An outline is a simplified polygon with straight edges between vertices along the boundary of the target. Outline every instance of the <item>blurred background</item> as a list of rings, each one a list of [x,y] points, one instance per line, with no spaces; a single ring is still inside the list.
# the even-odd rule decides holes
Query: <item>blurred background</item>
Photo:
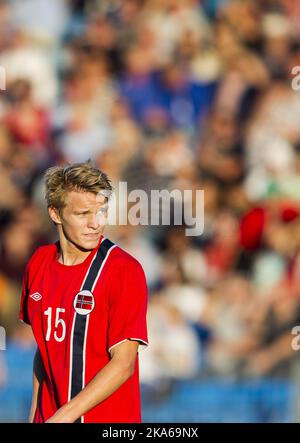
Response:
[[[292,349],[292,328],[300,324],[300,93],[292,89],[291,69],[300,64],[300,2],[294,0],[0,0],[0,65],[6,70],[6,90],[0,92],[0,324],[7,334],[6,351],[0,351],[0,422],[27,422],[31,396],[32,364],[36,344],[29,328],[18,320],[22,275],[27,260],[38,246],[56,241],[56,233],[48,218],[43,195],[43,172],[50,166],[92,159],[112,180],[116,188],[120,180],[128,182],[128,190],[175,189],[205,190],[205,231],[200,237],[187,237],[184,226],[110,226],[103,233],[138,259],[144,267],[149,289],[148,327],[151,346],[140,354],[140,372],[144,422],[297,422],[300,417],[300,352]]]

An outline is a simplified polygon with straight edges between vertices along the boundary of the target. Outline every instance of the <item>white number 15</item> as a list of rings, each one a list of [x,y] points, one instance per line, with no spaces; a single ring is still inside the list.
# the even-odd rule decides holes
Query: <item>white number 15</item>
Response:
[[[66,309],[62,308],[56,308],[55,326],[54,337],[57,342],[61,342],[65,339],[66,331],[66,326],[65,322],[62,318],[58,318],[60,317],[60,313],[64,313]],[[43,313],[48,317],[47,322],[47,326],[46,341],[49,341],[51,336],[52,318],[52,308],[50,307]],[[58,337],[57,330],[60,324],[61,328],[61,335],[59,336]]]

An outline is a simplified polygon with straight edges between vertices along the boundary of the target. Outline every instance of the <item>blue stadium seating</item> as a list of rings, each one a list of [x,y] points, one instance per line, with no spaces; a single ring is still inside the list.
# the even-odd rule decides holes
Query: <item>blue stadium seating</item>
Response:
[[[289,422],[293,421],[293,392],[292,385],[288,380],[272,379],[259,379],[248,381],[232,381],[217,379],[203,381],[189,381],[177,382],[173,391],[167,399],[153,405],[143,402],[143,422],[191,422],[195,423],[212,422],[231,422],[252,423]]]
[[[187,422],[193,423],[216,422],[237,422],[252,423],[289,422],[293,421],[294,391],[292,383],[287,380],[266,378],[240,381],[224,379],[216,379],[181,381],[176,381],[169,395],[162,399],[151,403],[142,396],[143,422],[161,423],[166,422],[172,423]],[[0,389],[0,422],[26,422],[30,407],[32,379],[32,362],[35,349],[24,349],[11,342],[4,354],[7,367],[8,377],[7,384]]]

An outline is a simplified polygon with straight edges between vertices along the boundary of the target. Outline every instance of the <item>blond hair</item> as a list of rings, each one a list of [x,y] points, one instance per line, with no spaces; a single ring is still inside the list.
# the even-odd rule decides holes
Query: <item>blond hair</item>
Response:
[[[108,178],[106,174],[96,167],[89,161],[84,163],[77,163],[65,166],[66,167],[58,166],[50,167],[45,173],[45,183],[46,187],[45,198],[47,202],[47,206],[56,208],[60,212],[65,206],[67,193],[73,190],[77,191],[90,192],[97,194],[101,191],[110,191],[105,195],[109,195],[113,190],[110,179]]]

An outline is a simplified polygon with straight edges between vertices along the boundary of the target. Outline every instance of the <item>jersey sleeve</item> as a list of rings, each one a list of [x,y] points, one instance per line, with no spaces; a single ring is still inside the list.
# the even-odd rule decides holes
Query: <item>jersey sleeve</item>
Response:
[[[148,344],[146,316],[147,308],[147,299],[148,293],[145,275],[142,267],[138,261],[128,261],[112,279],[108,295],[109,299],[108,351],[110,352],[112,348],[128,339],[140,341],[139,350],[146,348]]]
[[[24,271],[22,285],[22,290],[20,304],[20,310],[19,317],[21,321],[30,324],[28,313],[27,305],[28,299],[28,267],[29,269],[28,263]]]

